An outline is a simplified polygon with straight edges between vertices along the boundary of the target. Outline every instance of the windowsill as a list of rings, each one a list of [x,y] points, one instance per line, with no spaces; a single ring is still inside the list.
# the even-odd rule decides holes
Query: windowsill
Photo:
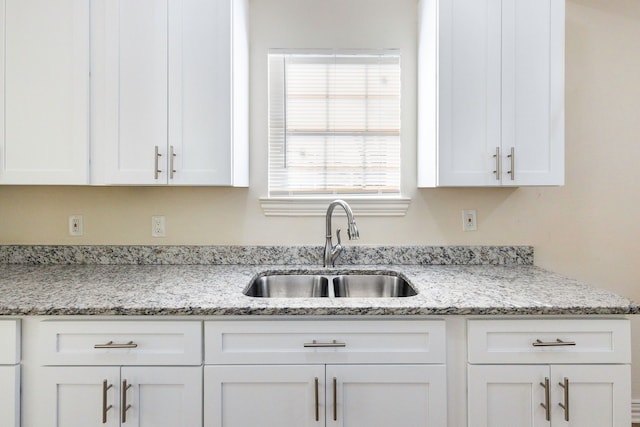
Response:
[[[356,217],[371,216],[387,217],[392,216],[405,216],[411,202],[410,198],[401,196],[397,197],[347,197],[334,196],[330,197],[284,197],[260,198],[260,203],[265,216],[325,216],[328,206],[333,200],[342,199],[349,203]],[[340,213],[337,209],[335,213]]]

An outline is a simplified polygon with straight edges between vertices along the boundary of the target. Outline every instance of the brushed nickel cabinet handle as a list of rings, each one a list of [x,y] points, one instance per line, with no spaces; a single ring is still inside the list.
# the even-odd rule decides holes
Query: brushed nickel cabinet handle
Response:
[[[331,342],[318,342],[314,340],[310,343],[305,343],[302,345],[306,348],[329,348],[346,347],[346,343],[342,342],[337,342],[335,339]]]
[[[107,391],[112,388],[113,385],[108,385],[108,381],[105,379],[103,381],[102,392],[103,390],[102,397],[102,423],[105,424],[107,423],[107,414],[109,410],[113,408],[113,405],[108,405],[107,396]]]
[[[170,148],[169,157],[169,164],[170,162],[169,169],[170,179],[174,179],[174,175],[176,171],[174,168],[174,160],[176,156],[174,152],[174,148],[171,144]]]
[[[568,346],[576,346],[576,342],[570,341],[563,341],[559,339],[556,339],[556,341],[546,342],[540,341],[542,340],[537,339],[536,341],[531,344],[535,347],[547,347]]]
[[[159,158],[163,155],[159,153],[159,147],[155,145],[154,167],[154,179],[158,180],[159,174],[163,171],[159,169]]]
[[[545,410],[545,416],[547,421],[550,421],[550,407],[549,403],[550,399],[550,393],[549,378],[545,376],[545,380],[544,383],[540,382],[540,384],[545,390],[545,403],[540,403],[540,407],[541,405]]]
[[[96,344],[94,345],[94,349],[131,349],[136,348],[139,346],[137,344],[132,341],[130,341],[127,343],[115,343],[112,341],[110,341],[104,344]]]
[[[512,181],[515,180],[515,147],[511,147],[510,152],[511,153],[507,156],[510,158],[510,169],[512,169],[508,172]]]
[[[333,420],[337,422],[337,381],[336,377],[333,377]]]
[[[315,377],[315,385],[314,389],[315,395],[315,421],[319,421],[319,381],[318,377]]]
[[[494,173],[496,177],[496,181],[501,179],[501,166],[500,151],[500,147],[496,147],[496,151],[493,157],[495,158],[495,168]]]
[[[563,382],[558,382],[559,386],[563,388],[564,394],[564,403],[559,403],[559,406],[564,409],[564,417],[565,421],[569,421],[569,379],[565,376]]]
[[[122,392],[121,390],[122,396],[122,423],[126,423],[127,421],[126,417],[127,413],[127,412],[132,406],[133,405],[127,404],[127,392],[132,386],[131,384],[127,384],[127,380],[123,380],[122,383]]]

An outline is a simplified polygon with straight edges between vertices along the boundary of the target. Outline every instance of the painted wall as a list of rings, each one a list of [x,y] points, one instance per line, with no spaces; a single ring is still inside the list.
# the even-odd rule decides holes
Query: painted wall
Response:
[[[484,189],[415,189],[415,81],[415,0],[252,0],[251,159],[251,184],[250,189],[196,188],[72,187],[0,187],[0,244],[323,244],[324,219],[320,217],[304,218],[267,218],[262,214],[258,198],[266,195],[266,49],[270,47],[393,47],[403,49],[403,192],[413,200],[405,218],[358,218],[361,240],[356,244],[418,244],[425,245],[480,244],[530,244],[535,246],[537,265],[572,276],[640,301],[640,52],[640,3],[636,0],[567,0],[566,65],[566,186],[558,188]],[[640,397],[640,322],[634,321],[634,396]],[[85,237],[67,237],[67,217],[71,214],[85,215]],[[464,234],[461,230],[461,209],[477,209],[479,231]],[[168,237],[160,239],[150,237],[150,215],[166,215]]]

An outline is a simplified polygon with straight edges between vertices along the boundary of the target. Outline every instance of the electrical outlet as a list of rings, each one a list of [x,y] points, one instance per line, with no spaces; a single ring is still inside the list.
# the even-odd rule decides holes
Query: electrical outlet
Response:
[[[68,219],[68,232],[70,236],[83,236],[83,215],[71,215]]]
[[[166,237],[166,225],[165,216],[152,216],[151,223],[151,233],[152,237]]]
[[[462,210],[463,227],[463,231],[467,232],[468,231],[477,231],[477,215],[476,210]]]

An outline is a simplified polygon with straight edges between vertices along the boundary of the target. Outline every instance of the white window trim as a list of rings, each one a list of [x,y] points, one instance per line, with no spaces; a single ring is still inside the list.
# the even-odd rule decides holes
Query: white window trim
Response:
[[[345,200],[351,207],[356,217],[400,217],[405,216],[411,202],[411,198],[399,196],[385,197],[352,197],[337,195],[336,196],[303,198],[301,197],[266,197],[260,198],[261,207],[265,216],[283,217],[284,216],[325,216],[328,206],[333,200],[340,199]]]

